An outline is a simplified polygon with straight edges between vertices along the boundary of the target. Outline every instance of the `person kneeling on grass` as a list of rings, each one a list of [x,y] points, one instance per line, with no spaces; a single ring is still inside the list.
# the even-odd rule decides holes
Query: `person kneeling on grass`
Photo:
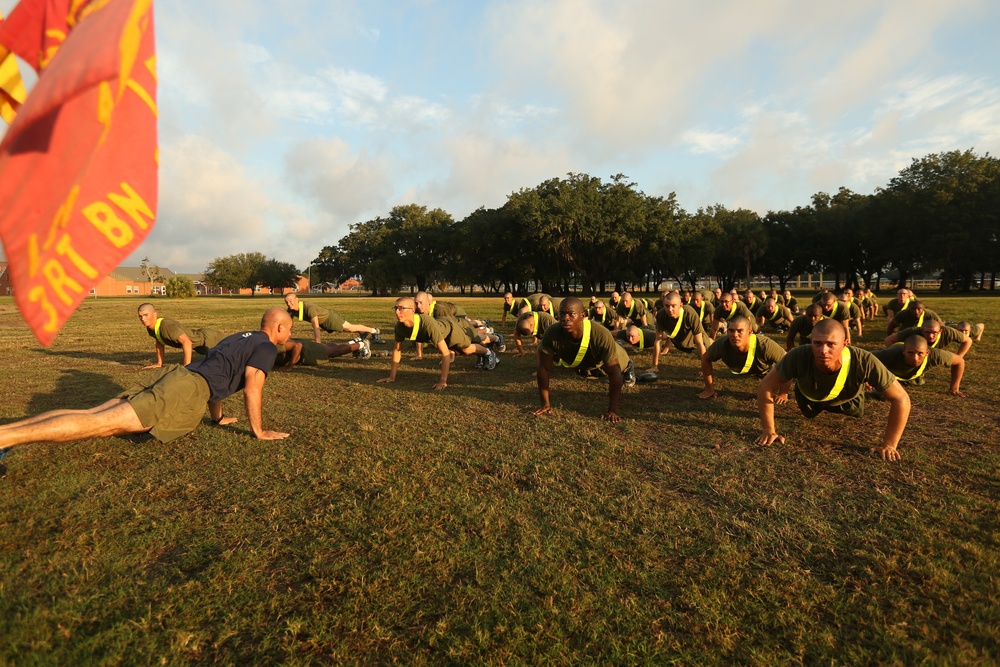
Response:
[[[167,442],[192,432],[201,421],[207,401],[213,424],[230,424],[238,420],[223,416],[222,400],[238,391],[243,390],[246,412],[255,437],[267,440],[285,438],[290,434],[262,429],[262,392],[267,373],[273,368],[278,346],[286,342],[292,330],[292,319],[282,308],[272,308],[263,315],[260,331],[245,331],[228,336],[208,352],[204,358],[188,366],[170,365],[159,370],[144,382],[97,407],[85,410],[54,410],[32,418],[0,426],[0,453],[16,445],[35,442],[65,442],[83,439],[147,432],[162,442]]]
[[[438,383],[434,384],[433,390],[442,390],[447,387],[447,380],[454,352],[465,355],[477,355],[481,357],[482,368],[493,370],[497,363],[497,356],[494,352],[479,344],[473,343],[466,330],[455,320],[448,318],[437,319],[432,317],[422,316],[415,312],[416,305],[414,299],[409,297],[403,297],[396,300],[394,310],[397,321],[394,329],[395,343],[392,355],[389,376],[376,381],[382,383],[394,383],[401,358],[402,343],[407,340],[419,343],[428,343],[437,348],[442,355],[441,374]]]
[[[537,383],[542,406],[533,413],[537,415],[552,413],[549,396],[550,373],[554,364],[575,370],[585,378],[596,372],[607,375],[609,382],[609,407],[601,418],[615,423],[621,420],[617,413],[622,384],[633,386],[636,382],[635,371],[626,351],[616,343],[610,331],[588,319],[585,307],[578,298],[572,297],[561,301],[559,312],[559,323],[546,329],[539,345],[537,355]]]
[[[910,413],[910,398],[898,381],[875,356],[865,350],[847,345],[844,327],[839,321],[826,319],[816,324],[812,331],[810,345],[793,348],[776,364],[762,381],[758,390],[758,404],[763,433],[755,440],[758,445],[770,445],[776,441],[783,444],[786,439],[777,433],[774,416],[774,406],[778,395],[788,392],[795,380],[795,396],[803,415],[810,419],[825,411],[861,418],[864,411],[865,385],[869,385],[891,404],[882,446],[870,449],[881,454],[883,459],[893,461],[901,459],[897,447]]]

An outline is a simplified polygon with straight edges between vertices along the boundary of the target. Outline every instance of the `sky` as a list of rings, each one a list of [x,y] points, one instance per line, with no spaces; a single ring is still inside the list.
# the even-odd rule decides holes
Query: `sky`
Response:
[[[992,0],[842,0],[834,4],[791,0],[620,0],[495,0],[320,0],[172,0],[156,3],[160,162],[160,194],[157,224],[142,246],[122,264],[136,266],[143,257],[177,272],[200,273],[214,257],[256,251],[305,269],[325,245],[334,245],[357,223],[387,215],[395,205],[414,204],[443,209],[458,221],[480,207],[501,208],[510,193],[576,172],[607,179],[621,172],[648,196],[675,196],[688,212],[713,203],[765,212],[808,205],[813,194],[846,188],[869,195],[918,157],[953,149],[1000,154],[1000,4]],[[15,2],[0,0],[4,16]]]

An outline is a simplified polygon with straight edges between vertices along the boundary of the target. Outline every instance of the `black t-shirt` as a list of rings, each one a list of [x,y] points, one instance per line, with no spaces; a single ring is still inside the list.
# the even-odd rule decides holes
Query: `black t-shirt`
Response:
[[[210,389],[210,402],[218,402],[244,388],[246,367],[250,366],[260,369],[267,375],[273,367],[277,354],[276,347],[263,331],[244,331],[226,337],[203,358],[188,365],[187,369],[197,373],[205,379]]]

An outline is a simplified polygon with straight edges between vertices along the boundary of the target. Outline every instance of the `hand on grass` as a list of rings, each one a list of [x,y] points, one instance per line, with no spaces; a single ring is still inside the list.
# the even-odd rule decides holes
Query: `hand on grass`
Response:
[[[162,364],[152,364],[154,365],[150,365],[143,367],[143,370],[155,369],[163,367],[162,366]]]
[[[775,433],[768,433],[764,432],[755,441],[757,445],[767,446],[777,442],[780,444],[785,444],[785,437]]]
[[[782,393],[780,394],[775,394],[774,399],[774,405],[782,405],[788,402],[788,393]]]
[[[891,447],[874,447],[870,449],[870,454],[879,454],[883,460],[890,461],[898,461],[902,458],[895,446]]]
[[[219,426],[227,425],[235,423],[239,420],[235,417],[223,417],[218,423]]]
[[[965,393],[960,390],[949,390],[948,394],[955,396],[961,397],[964,398],[968,396]]]

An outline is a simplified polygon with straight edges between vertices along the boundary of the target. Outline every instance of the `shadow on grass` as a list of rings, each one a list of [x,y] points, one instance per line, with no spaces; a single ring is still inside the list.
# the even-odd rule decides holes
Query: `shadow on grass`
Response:
[[[123,390],[119,384],[100,374],[72,369],[64,369],[54,392],[34,395],[28,405],[28,415],[35,415],[46,411],[58,409],[87,409],[98,405],[112,398]]]
[[[111,353],[91,351],[71,351],[67,350],[57,351],[43,348],[36,351],[46,355],[68,357],[77,359],[98,360],[117,363],[125,365],[148,365],[155,362],[155,354],[150,352],[127,352]],[[165,359],[165,363],[180,363],[181,359],[178,355],[177,362],[172,362],[169,357]],[[196,354],[195,358],[199,358]]]

